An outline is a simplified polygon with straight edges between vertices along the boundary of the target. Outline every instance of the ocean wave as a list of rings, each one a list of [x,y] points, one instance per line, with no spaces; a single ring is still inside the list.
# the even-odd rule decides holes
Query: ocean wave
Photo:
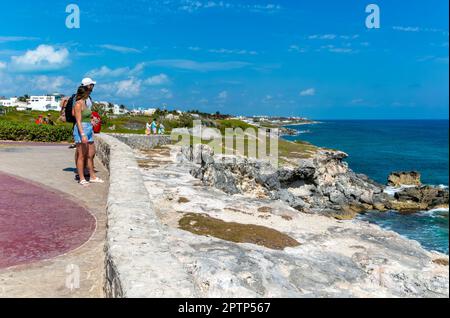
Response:
[[[412,185],[403,185],[399,187],[388,186],[384,189],[384,193],[389,194],[387,195],[393,196],[397,193],[400,192],[405,189],[409,188],[413,188],[416,186]]]
[[[448,217],[449,209],[450,208],[438,208],[427,211],[424,211],[420,212],[420,216],[421,215],[434,218],[439,218]]]
[[[388,195],[392,196],[396,195],[394,194],[400,192],[403,190],[409,188],[413,188],[417,186],[413,185],[402,185],[399,187],[388,186],[384,189],[384,193],[388,194]],[[446,185],[441,184],[439,185],[431,185],[429,186],[436,187],[442,189],[448,189],[448,186]]]

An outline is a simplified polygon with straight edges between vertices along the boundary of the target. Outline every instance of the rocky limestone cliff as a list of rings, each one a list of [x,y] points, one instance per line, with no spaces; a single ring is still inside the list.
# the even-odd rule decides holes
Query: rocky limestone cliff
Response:
[[[202,181],[206,185],[215,187],[229,194],[243,194],[260,198],[278,199],[288,203],[292,207],[302,212],[319,214],[331,216],[341,219],[353,218],[358,212],[376,210],[384,211],[389,210],[412,211],[425,210],[448,205],[448,190],[429,187],[419,187],[411,189],[406,189],[392,197],[384,193],[385,186],[376,183],[363,174],[357,174],[350,169],[347,163],[343,161],[347,156],[345,152],[321,149],[316,152],[311,158],[299,159],[296,166],[274,168],[269,162],[235,156],[214,155],[212,149],[206,145],[194,145],[181,148],[181,156],[186,160],[191,161],[201,166],[192,169],[191,174]],[[399,173],[397,181],[405,180],[406,176]]]
[[[273,182],[274,189],[290,191],[283,184],[292,185],[291,180],[306,179],[314,184],[316,169],[283,170],[279,172],[268,166],[245,162],[229,167],[221,161],[217,168],[206,167],[217,162],[208,148],[198,146],[196,150],[184,149],[181,154],[179,147],[168,147],[145,152],[136,152],[150,200],[159,219],[168,232],[164,242],[190,275],[196,295],[203,297],[233,298],[238,297],[448,297],[448,256],[424,250],[417,242],[406,239],[395,233],[356,219],[343,221],[315,214],[302,213],[280,200],[272,200],[269,195],[273,190],[263,184]],[[204,178],[220,186],[233,195],[206,185],[189,172],[198,172],[202,164]],[[262,175],[262,180],[253,180],[252,174]],[[238,171],[251,167],[256,170]],[[375,186],[369,181],[364,181],[371,186]]]

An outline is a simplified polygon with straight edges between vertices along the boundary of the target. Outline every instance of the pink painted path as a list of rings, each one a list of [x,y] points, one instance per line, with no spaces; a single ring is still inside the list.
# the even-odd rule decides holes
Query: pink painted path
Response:
[[[52,258],[70,251],[80,246],[87,241],[95,230],[96,222],[95,218],[90,214],[88,210],[68,199],[63,194],[35,184],[0,172],[0,268],[8,267]]]

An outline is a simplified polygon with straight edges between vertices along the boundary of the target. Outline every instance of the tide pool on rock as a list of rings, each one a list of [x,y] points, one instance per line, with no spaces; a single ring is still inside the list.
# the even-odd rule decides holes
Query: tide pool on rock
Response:
[[[284,136],[288,140],[295,140],[299,139],[310,142],[318,146],[342,150],[350,155],[346,160],[355,172],[367,174],[371,178],[380,183],[386,184],[388,175],[394,171],[417,171],[421,173],[422,184],[448,186],[449,170],[449,120],[443,120],[343,120],[341,121],[323,121],[319,124],[296,126],[289,126],[295,129],[309,132],[303,134],[299,137],[293,136]],[[449,225],[448,208],[435,213],[427,212],[404,216],[393,212],[368,214],[362,215],[361,219],[380,225],[420,242],[424,247],[448,253],[448,245]],[[392,187],[387,189],[392,195],[399,190]]]

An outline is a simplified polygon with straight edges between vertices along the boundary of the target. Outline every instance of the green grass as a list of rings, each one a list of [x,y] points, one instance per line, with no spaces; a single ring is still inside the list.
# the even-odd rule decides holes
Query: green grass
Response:
[[[52,120],[56,123],[57,120],[59,116],[59,112],[57,111],[50,111],[46,112],[36,111],[18,111],[8,108],[6,114],[2,115],[0,115],[0,121],[5,121],[21,123],[34,123],[37,118],[42,114],[45,118],[49,114],[51,114]]]
[[[140,116],[124,115],[113,118],[108,118],[108,121],[106,127],[102,127],[102,131],[108,133],[120,133],[141,134],[145,134],[146,123],[151,122],[153,118],[152,116]],[[192,127],[192,117],[187,115],[183,115],[177,120],[171,120],[163,119],[162,122],[165,127],[166,134],[168,134],[175,128]],[[115,130],[108,129],[111,127],[115,127]]]

